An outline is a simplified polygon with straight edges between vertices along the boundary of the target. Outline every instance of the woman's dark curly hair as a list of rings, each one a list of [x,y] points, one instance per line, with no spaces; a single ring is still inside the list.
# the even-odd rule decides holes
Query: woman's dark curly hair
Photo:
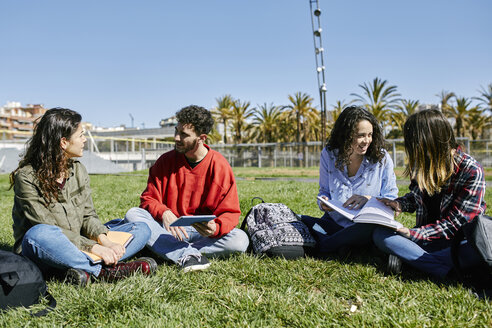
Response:
[[[365,120],[369,121],[373,128],[372,141],[367,151],[366,156],[370,162],[375,163],[381,161],[384,157],[383,149],[385,142],[382,132],[382,129],[377,120],[370,112],[363,108],[358,106],[349,106],[344,109],[336,121],[333,129],[331,132],[326,148],[328,150],[333,150],[338,149],[338,154],[335,166],[341,170],[350,163],[350,155],[353,153],[352,146],[356,132],[357,125],[360,121]]]
[[[62,138],[69,140],[72,135],[76,130],[81,122],[81,115],[72,110],[63,108],[52,108],[47,111],[39,120],[35,125],[33,135],[28,141],[26,145],[26,150],[21,159],[17,168],[10,175],[10,183],[12,188],[15,182],[14,178],[17,171],[21,168],[27,165],[31,165],[39,182],[42,195],[48,205],[54,200],[58,200],[58,194],[59,188],[56,180],[61,176],[65,175],[72,164],[72,160],[67,158],[60,144]]]
[[[214,120],[210,112],[206,109],[202,107],[194,105],[190,105],[181,109],[176,114],[177,121],[183,125],[190,124],[193,126],[194,130],[197,135],[205,134],[209,134],[214,124]]]

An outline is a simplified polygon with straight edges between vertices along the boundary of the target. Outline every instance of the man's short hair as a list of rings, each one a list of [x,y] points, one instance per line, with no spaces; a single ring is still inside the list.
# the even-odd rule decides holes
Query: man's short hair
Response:
[[[194,105],[190,105],[179,110],[176,114],[177,121],[183,125],[190,124],[193,126],[194,130],[198,135],[205,134],[209,134],[214,124],[214,120],[211,114],[208,110],[203,107],[198,106]]]

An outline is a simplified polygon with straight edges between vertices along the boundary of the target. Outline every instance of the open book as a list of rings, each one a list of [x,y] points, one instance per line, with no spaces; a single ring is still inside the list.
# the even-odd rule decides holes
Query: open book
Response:
[[[125,247],[130,243],[134,236],[130,233],[121,231],[113,231],[109,230],[107,234],[108,239],[113,242],[117,243]],[[84,253],[88,256],[92,263],[99,263],[103,260],[102,259],[101,257],[95,254],[85,251],[81,251]]]
[[[404,226],[394,219],[394,213],[392,209],[373,197],[366,203],[362,209],[358,210],[353,210],[343,207],[343,202],[336,200],[327,200],[319,196],[317,198],[326,205],[356,223],[369,223],[381,225],[395,229],[401,228]]]

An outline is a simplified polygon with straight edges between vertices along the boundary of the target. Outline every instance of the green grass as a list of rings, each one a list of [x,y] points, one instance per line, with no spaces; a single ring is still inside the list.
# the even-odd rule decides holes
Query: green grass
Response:
[[[309,178],[313,178],[317,179],[319,176],[319,167],[296,168],[284,167],[264,167],[260,168],[254,167],[234,167],[233,169],[234,173],[237,177],[249,179],[271,177],[286,177]],[[398,180],[405,180],[409,179],[403,175],[404,169],[403,167],[398,167],[394,169]],[[484,168],[484,173],[486,181],[492,181],[492,168]],[[146,174],[148,173],[143,171],[139,173]]]
[[[468,289],[457,283],[432,281],[414,271],[406,272],[401,276],[386,276],[382,271],[384,261],[367,250],[360,250],[358,254],[345,258],[335,258],[325,261],[308,258],[292,261],[278,259],[260,258],[246,254],[234,256],[226,260],[211,260],[212,266],[208,271],[183,274],[175,265],[161,264],[156,275],[149,277],[135,276],[116,283],[94,283],[86,288],[77,288],[54,280],[48,283],[51,292],[59,302],[55,311],[42,318],[32,318],[27,309],[16,309],[0,315],[0,327],[28,326],[33,327],[71,326],[84,327],[239,327],[327,327],[331,326],[354,327],[370,326],[385,327],[435,327],[486,327],[492,325],[492,304],[475,298]],[[315,202],[318,186],[316,182],[240,180],[238,185],[241,208],[243,215],[250,209],[252,196],[260,196],[269,202],[283,202],[299,213],[321,216]],[[140,194],[146,183],[146,175],[129,175],[113,176],[99,175],[91,177],[94,202],[102,221],[122,217],[128,208],[138,205]],[[9,247],[13,244],[11,211],[13,192],[7,190],[7,175],[0,175],[0,247]],[[408,227],[415,217],[406,214],[402,220]],[[488,187],[486,200],[492,205],[492,188]],[[400,193],[406,192],[408,187],[402,187]]]

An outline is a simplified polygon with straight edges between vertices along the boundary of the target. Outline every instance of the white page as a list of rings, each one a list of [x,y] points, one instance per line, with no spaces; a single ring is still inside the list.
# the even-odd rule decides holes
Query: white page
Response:
[[[317,198],[326,205],[334,210],[338,212],[347,218],[351,220],[353,220],[353,218],[359,214],[360,210],[353,210],[343,207],[343,202],[342,202],[338,200],[327,200],[319,196]]]
[[[380,201],[373,197],[373,198],[369,199],[367,203],[365,205],[360,211],[359,215],[368,214],[372,216],[381,216],[388,219],[393,220],[394,218],[394,213],[392,208],[388,206],[387,206]]]

